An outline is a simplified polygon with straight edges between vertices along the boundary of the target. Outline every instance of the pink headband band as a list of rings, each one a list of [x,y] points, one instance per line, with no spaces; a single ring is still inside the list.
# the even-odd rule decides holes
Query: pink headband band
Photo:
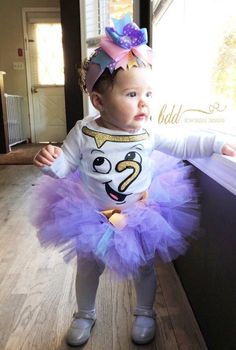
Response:
[[[147,30],[144,28],[140,29],[131,19],[129,15],[126,15],[120,20],[113,19],[114,27],[106,27],[106,36],[101,39],[99,48],[95,49],[95,53],[90,62],[86,77],[86,86],[89,93],[91,93],[94,85],[106,68],[108,68],[111,73],[121,67],[125,70],[137,65],[136,59],[139,60],[146,65],[152,65],[152,49],[146,45],[147,41]]]

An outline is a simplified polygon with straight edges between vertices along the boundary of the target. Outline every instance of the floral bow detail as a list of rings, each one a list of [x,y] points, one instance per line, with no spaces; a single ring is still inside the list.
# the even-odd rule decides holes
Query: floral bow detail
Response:
[[[107,68],[112,72],[120,67],[121,67],[125,70],[137,65],[137,60],[141,60],[145,65],[152,64],[152,49],[146,45],[147,41],[147,32],[146,28],[140,29],[131,19],[129,15],[125,15],[121,20],[113,19],[114,27],[106,27],[106,36],[101,39],[100,46],[96,51],[96,55],[92,58],[90,67],[87,75],[86,82],[87,88],[89,92],[92,91],[93,86],[103,71]]]

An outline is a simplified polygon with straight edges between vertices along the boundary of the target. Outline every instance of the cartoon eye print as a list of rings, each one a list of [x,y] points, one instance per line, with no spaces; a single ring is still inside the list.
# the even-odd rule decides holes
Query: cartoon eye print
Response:
[[[139,153],[135,151],[130,151],[132,152],[127,153],[125,157],[125,160],[131,160],[136,162],[140,164],[142,164],[142,158]]]
[[[109,160],[107,158],[103,157],[97,157],[93,162],[93,168],[96,172],[100,173],[107,174],[110,172],[111,168],[111,164]]]

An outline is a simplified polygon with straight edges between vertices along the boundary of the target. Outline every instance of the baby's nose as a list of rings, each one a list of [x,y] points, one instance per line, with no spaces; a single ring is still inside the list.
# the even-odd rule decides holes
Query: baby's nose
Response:
[[[145,98],[141,98],[139,101],[139,105],[138,103],[139,107],[143,107],[147,106],[147,100]]]

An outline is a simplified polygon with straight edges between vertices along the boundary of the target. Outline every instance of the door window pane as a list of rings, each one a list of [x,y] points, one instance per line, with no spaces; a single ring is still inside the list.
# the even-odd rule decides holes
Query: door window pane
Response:
[[[63,60],[62,37],[62,31],[60,23],[37,23],[35,25],[36,37],[36,41],[38,77],[38,83],[41,85],[64,85],[64,64]]]

